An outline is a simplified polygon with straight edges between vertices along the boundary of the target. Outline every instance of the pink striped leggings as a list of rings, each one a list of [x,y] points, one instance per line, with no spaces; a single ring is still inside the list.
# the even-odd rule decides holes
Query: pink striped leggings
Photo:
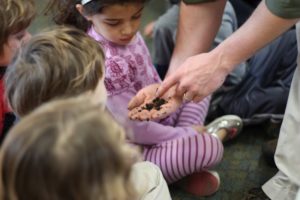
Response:
[[[214,166],[220,162],[223,156],[223,144],[219,139],[209,134],[204,133],[190,136],[185,136],[179,137],[172,140],[163,142],[159,144],[144,147],[143,155],[145,160],[152,162],[159,166],[167,182],[172,183],[186,176]],[[178,126],[189,126],[197,124],[202,126],[206,115],[210,98],[207,98],[197,104],[187,104],[181,108],[179,112],[171,117],[171,125]]]
[[[193,136],[179,138],[175,140],[165,142],[158,145],[153,146],[149,147],[144,147],[143,155],[145,160],[152,162],[159,166],[164,176],[168,183],[172,183],[186,176],[199,171],[212,167],[221,161],[223,154],[223,145],[219,139],[206,133]]]

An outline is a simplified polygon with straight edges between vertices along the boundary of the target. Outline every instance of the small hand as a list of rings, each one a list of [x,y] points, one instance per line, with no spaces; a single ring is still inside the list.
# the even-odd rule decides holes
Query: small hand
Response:
[[[163,98],[167,102],[159,107],[159,109],[146,109],[147,104],[153,104],[153,100],[156,98],[156,94],[157,88],[161,85],[159,84],[152,84],[140,90],[136,95],[136,96],[132,98],[128,105],[129,113],[128,115],[130,119],[135,120],[146,120],[161,119],[166,117],[177,110],[180,106],[182,102],[182,98],[175,95],[174,94],[175,89],[171,89],[160,98]]]
[[[143,31],[144,36],[150,38],[154,37],[153,36],[153,32],[155,23],[155,21],[152,21],[148,23],[145,27]]]
[[[199,134],[202,134],[206,132],[206,127],[201,125],[193,125],[192,128],[196,130]]]

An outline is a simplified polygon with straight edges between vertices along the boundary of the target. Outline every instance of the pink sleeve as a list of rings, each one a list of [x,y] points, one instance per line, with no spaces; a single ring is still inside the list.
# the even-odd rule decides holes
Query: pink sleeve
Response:
[[[190,136],[196,135],[198,134],[193,128],[189,127],[174,127],[160,124],[156,122],[136,122],[132,121],[130,122],[129,123],[131,128],[133,132],[133,135],[132,142],[139,144],[148,145],[154,145],[165,141],[172,140],[176,138]]]

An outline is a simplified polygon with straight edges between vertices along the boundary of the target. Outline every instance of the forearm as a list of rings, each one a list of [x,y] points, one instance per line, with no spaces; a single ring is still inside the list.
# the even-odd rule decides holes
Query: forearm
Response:
[[[179,22],[177,35],[175,48],[173,53],[168,72],[168,74],[175,70],[185,59],[189,57],[203,52],[207,52],[211,47],[213,41],[219,28],[222,18],[222,16],[226,1],[224,0],[218,0],[218,1],[206,3],[196,4],[192,4],[188,5],[184,3],[181,3],[179,18]]]
[[[263,47],[270,42],[287,30],[294,24],[297,22],[297,19],[286,19],[278,17],[270,12],[266,6],[263,1],[245,24],[226,40],[222,43],[216,48],[211,52],[216,55],[217,55],[220,60],[220,67],[224,69],[229,72],[238,64],[252,56],[256,51]]]

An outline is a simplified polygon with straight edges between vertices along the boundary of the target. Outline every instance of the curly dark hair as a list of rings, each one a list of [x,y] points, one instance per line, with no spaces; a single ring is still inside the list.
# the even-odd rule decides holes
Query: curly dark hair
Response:
[[[70,25],[85,31],[91,26],[91,23],[84,18],[77,10],[76,8],[76,4],[81,4],[81,0],[51,0],[46,8],[45,13],[47,14],[51,13],[54,22],[59,25]],[[83,9],[84,15],[91,16],[102,12],[103,8],[107,6],[116,4],[137,3],[145,3],[150,0],[93,0],[83,5]]]

